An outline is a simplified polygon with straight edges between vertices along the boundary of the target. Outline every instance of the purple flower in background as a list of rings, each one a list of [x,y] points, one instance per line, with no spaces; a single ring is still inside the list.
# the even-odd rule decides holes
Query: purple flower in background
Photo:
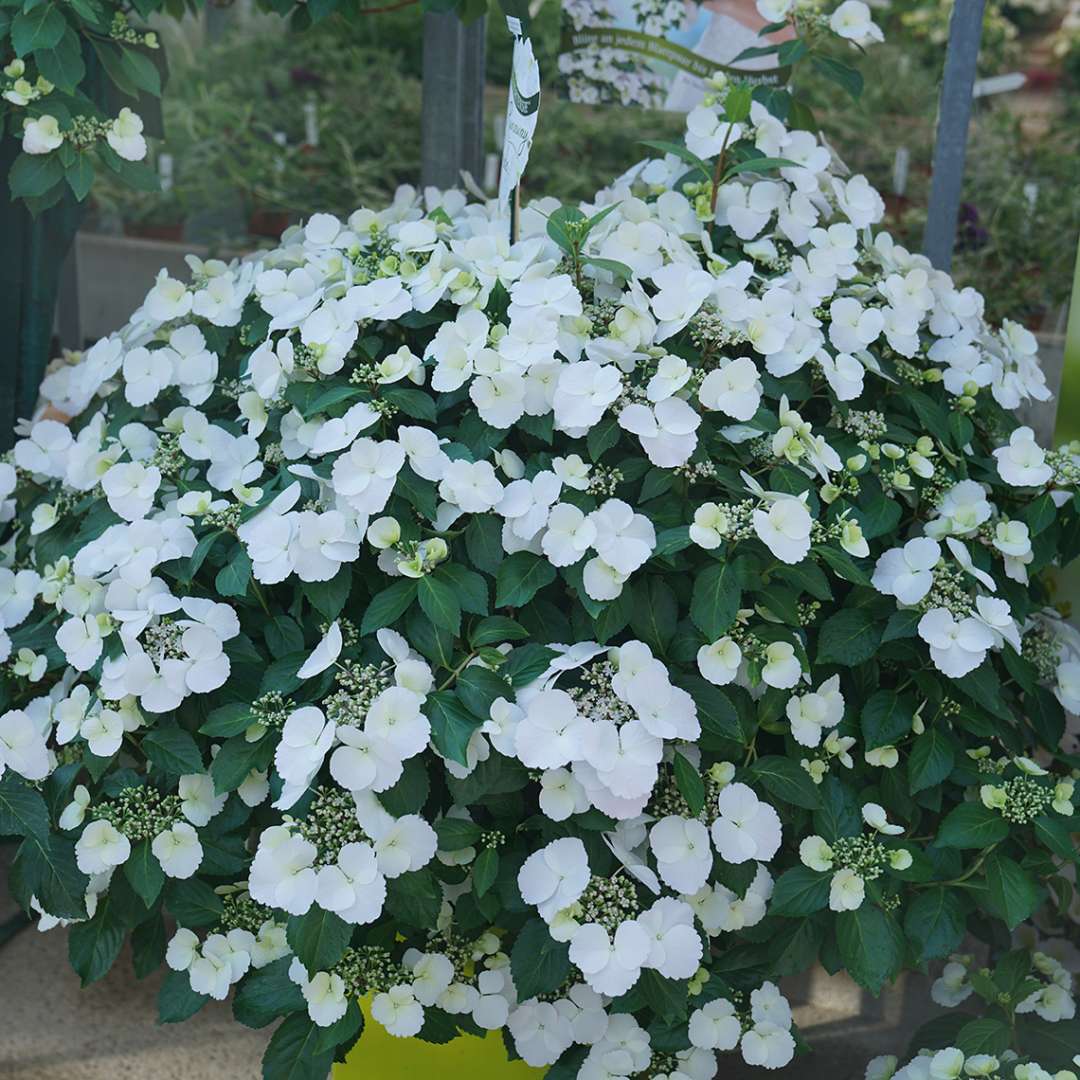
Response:
[[[960,207],[957,231],[957,249],[964,251],[972,251],[980,249],[989,241],[989,232],[980,225],[981,218],[977,207],[971,203],[963,202]]]
[[[290,80],[294,87],[311,87],[315,88],[319,87],[323,84],[324,80],[319,74],[305,67],[298,66],[290,69]]]

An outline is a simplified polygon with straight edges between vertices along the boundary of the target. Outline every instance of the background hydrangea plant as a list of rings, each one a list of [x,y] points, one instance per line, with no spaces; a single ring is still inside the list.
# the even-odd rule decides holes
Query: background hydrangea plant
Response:
[[[42,394],[69,421],[37,419],[0,470],[9,533],[0,588],[7,665],[0,689],[0,832],[24,836],[12,871],[15,895],[47,925],[70,923],[71,961],[85,983],[105,975],[129,934],[140,975],[167,964],[160,1016],[176,1022],[232,992],[236,1019],[259,1028],[284,1017],[267,1046],[265,1075],[319,1077],[361,1037],[365,1015],[395,1035],[438,1041],[502,1027],[508,1052],[559,1077],[712,1077],[721,1050],[770,1069],[791,1061],[799,1040],[777,981],[819,962],[876,992],[903,970],[951,957],[971,931],[1004,957],[993,972],[953,958],[934,994],[950,1005],[979,994],[988,1013],[920,1034],[934,1080],[957,1077],[977,1054],[1001,1055],[990,1072],[1065,1068],[1078,1039],[1069,983],[1030,951],[1009,952],[1011,929],[1069,911],[1077,852],[1071,837],[1076,757],[1062,741],[1080,694],[1080,644],[1050,606],[1046,570],[1080,551],[1076,453],[1042,450],[1009,410],[1047,392],[1027,330],[985,325],[981,299],[874,230],[883,202],[808,130],[790,130],[747,88],[719,82],[674,144],[580,207],[533,202],[512,245],[495,204],[468,203],[462,193],[402,189],[391,208],[312,218],[272,251],[233,265],[193,260],[190,286],[161,274],[126,328],[49,372]]]

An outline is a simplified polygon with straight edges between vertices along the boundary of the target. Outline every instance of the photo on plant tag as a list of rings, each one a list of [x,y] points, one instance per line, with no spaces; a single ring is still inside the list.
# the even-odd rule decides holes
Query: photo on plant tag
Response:
[[[706,92],[705,79],[721,71],[764,85],[780,85],[787,77],[775,54],[743,56],[744,52],[791,39],[788,26],[761,37],[759,32],[769,24],[753,0],[658,0],[568,0],[562,7],[563,33],[558,61],[560,87],[572,102],[587,104],[612,104],[687,112],[699,103]]]

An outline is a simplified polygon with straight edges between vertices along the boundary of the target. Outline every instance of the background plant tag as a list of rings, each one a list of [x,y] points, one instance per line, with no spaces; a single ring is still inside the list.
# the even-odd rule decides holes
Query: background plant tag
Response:
[[[530,39],[523,35],[520,21],[508,15],[507,24],[515,38],[510,86],[508,98],[499,187],[500,206],[509,214],[514,197],[514,192],[521,179],[527,164],[537,121],[540,96],[540,75]]]
[[[779,64],[776,53],[741,58],[743,51],[780,43],[790,36],[790,30],[762,37],[758,33],[766,24],[752,0],[592,0],[563,0],[558,84],[561,94],[580,104],[614,104],[687,112],[700,103],[705,91],[704,80],[719,70],[754,84],[783,85],[790,69]]]

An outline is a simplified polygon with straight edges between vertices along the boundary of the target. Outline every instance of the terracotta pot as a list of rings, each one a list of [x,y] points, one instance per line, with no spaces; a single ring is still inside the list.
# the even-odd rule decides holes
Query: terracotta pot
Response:
[[[269,238],[277,240],[288,226],[292,223],[292,217],[288,212],[262,209],[252,211],[249,218],[248,229],[250,235]]]

